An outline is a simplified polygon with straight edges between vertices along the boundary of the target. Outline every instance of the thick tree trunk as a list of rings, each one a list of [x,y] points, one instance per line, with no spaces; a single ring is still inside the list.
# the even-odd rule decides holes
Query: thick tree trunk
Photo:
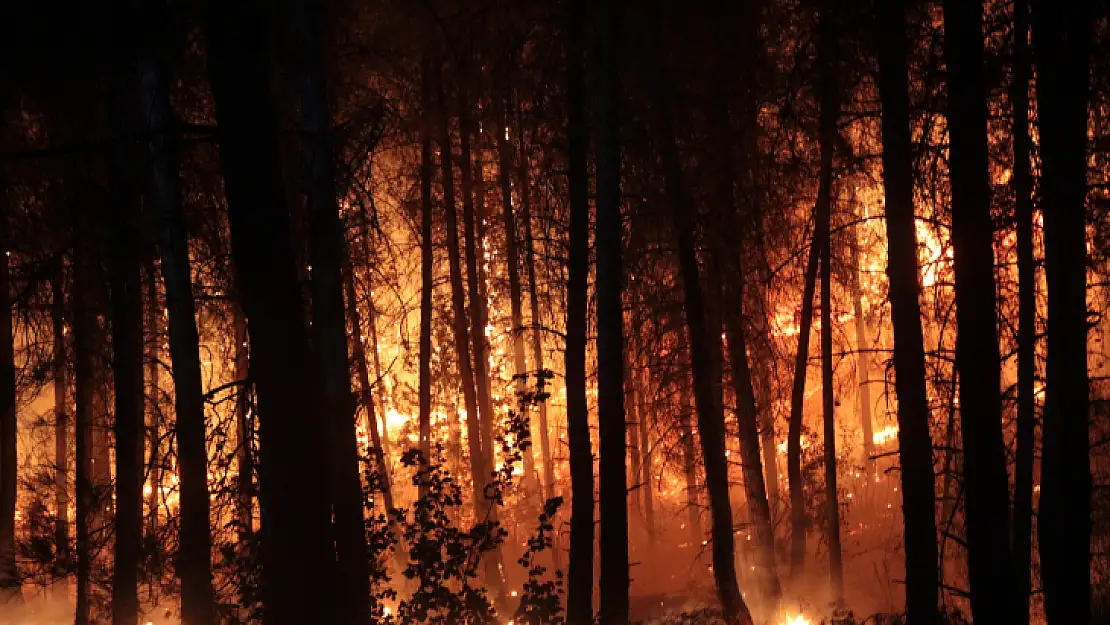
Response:
[[[434,287],[433,228],[433,205],[434,159],[432,141],[434,118],[432,111],[432,89],[430,59],[426,54],[422,61],[421,76],[421,103],[422,107],[420,184],[421,188],[421,290],[418,393],[419,397],[419,448],[422,454],[422,462],[427,463],[431,461],[431,376],[433,291]],[[421,486],[421,496],[425,488]]]
[[[1091,478],[1089,454],[1089,373],[1087,368],[1086,225],[1088,111],[1093,5],[1083,0],[1049,3],[1039,0],[1034,4],[1033,29],[1038,81],[1038,104],[1042,153],[1042,177],[1046,273],[1048,288],[1048,321],[1047,392],[1043,422],[1042,488],[1040,499],[1039,535],[1046,614],[1049,625],[1090,622],[1091,616]]]
[[[59,591],[68,598],[68,574],[70,563],[70,516],[69,512],[70,500],[68,486],[70,472],[69,447],[70,417],[68,400],[69,374],[67,367],[67,347],[65,314],[66,310],[65,294],[64,261],[59,260],[55,273],[51,279],[51,314],[53,341],[52,376],[54,395],[55,429],[55,506],[56,524],[55,529],[56,569],[63,574],[57,583]]]
[[[629,620],[629,573],[625,406],[623,389],[624,369],[622,238],[621,200],[620,91],[618,76],[618,51],[620,47],[620,12],[622,3],[615,0],[599,0],[596,47],[599,81],[596,87],[596,157],[597,161],[595,242],[597,263],[596,281],[598,340],[599,502],[600,577],[599,582],[599,619],[603,624],[621,625]]]
[[[566,42],[568,119],[568,191],[570,207],[565,366],[567,397],[567,419],[572,501],[567,608],[568,625],[591,625],[593,620],[594,480],[586,388],[586,335],[588,312],[589,236],[590,216],[587,159],[589,140],[586,117],[583,68],[586,11],[585,0],[570,0],[568,37]]]
[[[937,621],[938,575],[938,555],[934,500],[935,492],[929,407],[927,402],[924,348],[919,301],[920,289],[918,275],[909,108],[905,1],[884,2],[879,8],[877,27],[879,50],[879,86],[882,108],[883,165],[888,241],[888,274],[894,336],[894,358],[899,414],[899,444],[905,529],[907,618],[910,625],[930,625]]]
[[[0,298],[4,305],[0,321],[0,397],[0,604],[20,599],[22,582],[19,576],[16,559],[15,521],[17,497],[17,422],[15,365],[10,276],[9,267],[10,256],[3,251],[10,249],[9,207],[5,199],[0,197]]]
[[[486,466],[482,444],[481,429],[471,356],[460,254],[457,217],[454,189],[452,146],[450,132],[450,120],[444,94],[444,85],[437,65],[435,81],[438,90],[441,119],[440,128],[440,157],[446,225],[453,317],[453,330],[459,374],[463,390],[472,482],[473,506],[476,519],[483,519],[487,508],[484,495],[484,487],[489,471]]]
[[[156,230],[166,294],[170,355],[173,363],[181,511],[180,554],[176,561],[177,573],[182,585],[182,621],[187,625],[207,625],[215,621],[215,598],[212,584],[205,414],[200,363],[199,341],[192,287],[188,237],[178,171],[176,137],[172,132],[173,117],[169,96],[167,78],[153,53],[140,61],[140,95],[146,118],[142,120],[150,136],[148,143]],[[151,464],[151,525],[156,526],[161,473],[156,470],[158,454],[158,423],[152,421]],[[165,26],[160,18],[147,26],[155,31]],[[159,2],[156,9],[160,12],[165,9]],[[156,298],[156,288],[150,295]]]
[[[109,168],[111,243],[109,282],[111,294],[112,344],[112,369],[114,380],[115,494],[114,545],[111,608],[113,624],[130,625],[137,623],[139,614],[138,593],[139,569],[142,556],[143,502],[144,412],[145,408],[143,322],[140,237],[138,226],[137,194],[129,182],[132,152],[124,146],[117,146],[110,157]],[[121,87],[113,95],[109,110],[110,126],[117,132],[125,132],[130,126],[131,107],[123,102],[132,100]]]
[[[225,181],[234,261],[251,341],[250,373],[257,390],[260,423],[262,531],[262,590],[265,625],[316,623],[328,625],[337,622],[336,556],[333,544],[329,491],[319,486],[328,483],[328,430],[325,419],[313,417],[323,399],[304,320],[279,163],[265,53],[268,36],[256,14],[262,8],[250,0],[229,2],[206,2],[205,22],[208,67],[219,131],[221,166]]]
[[[1034,265],[1032,176],[1030,161],[1032,146],[1029,125],[1029,87],[1031,63],[1029,48],[1029,0],[1015,0],[1013,4],[1013,53],[1012,82],[1009,92],[1013,115],[1011,131],[1013,146],[1013,188],[1015,195],[1014,217],[1017,242],[1018,279],[1017,410],[1012,525],[1013,529],[1012,548],[1014,563],[1017,612],[1015,616],[1017,625],[1028,625],[1030,621],[1030,599],[1032,587],[1032,525],[1035,440],[1036,432],[1035,401],[1036,317],[1036,270]]]
[[[839,115],[838,54],[838,0],[825,0],[821,5],[818,28],[818,90],[820,102],[819,129],[820,173],[817,202],[818,218],[814,238],[819,246],[821,283],[820,291],[823,430],[826,508],[825,517],[828,546],[831,588],[834,603],[843,603],[844,589],[837,483],[836,439],[832,352],[831,269],[831,245],[830,224],[833,199],[834,152],[837,135],[837,119]]]
[[[714,330],[708,326],[695,246],[695,223],[687,201],[673,120],[673,97],[662,34],[660,6],[656,3],[649,9],[654,13],[651,17],[654,83],[661,153],[667,200],[674,226],[685,307],[685,316],[690,347],[695,403],[711,514],[712,560],[717,593],[727,620],[751,624],[751,616],[739,590],[736,574],[733,523],[729,490],[720,371],[715,365],[721,361],[721,344]]]
[[[355,419],[355,401],[351,386],[342,269],[347,257],[343,224],[340,218],[335,183],[335,167],[321,43],[323,19],[321,6],[313,0],[292,0],[290,22],[297,63],[301,114],[303,165],[307,181],[306,194],[310,236],[312,342],[322,384],[322,405],[330,438],[330,483],[335,540],[337,584],[337,619],[344,623],[366,623],[370,613],[369,567]]]
[[[949,165],[952,201],[952,239],[954,250],[957,330],[956,367],[959,373],[959,400],[963,439],[965,520],[972,617],[977,622],[1009,622],[1013,616],[1014,601],[1009,544],[1009,505],[1005,452],[1001,422],[1000,367],[996,325],[993,238],[990,200],[987,122],[987,99],[983,52],[983,2],[976,0],[947,0],[943,5],[945,34],[944,52],[948,75]]]

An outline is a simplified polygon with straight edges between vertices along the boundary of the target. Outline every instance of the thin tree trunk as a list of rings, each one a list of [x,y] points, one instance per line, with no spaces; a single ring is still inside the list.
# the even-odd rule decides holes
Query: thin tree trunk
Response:
[[[144,264],[145,278],[144,326],[149,335],[146,347],[147,416],[146,431],[146,446],[149,451],[145,469],[151,487],[149,493],[144,492],[148,511],[146,519],[146,534],[148,542],[156,539],[158,526],[158,483],[160,455],[159,445],[161,424],[160,417],[158,374],[158,343],[160,339],[157,329],[159,310],[157,279],[153,259],[153,249],[152,254]]]
[[[641,416],[637,412],[636,389],[630,373],[633,368],[631,364],[626,369],[625,390],[625,406],[627,406],[627,427],[629,466],[631,477],[629,485],[628,502],[631,516],[639,517],[641,523],[644,518],[641,491],[646,485],[641,478],[643,474],[641,451],[641,433],[642,429]]]
[[[519,272],[519,257],[516,220],[513,214],[512,195],[512,170],[513,146],[507,135],[509,131],[506,113],[507,103],[507,95],[494,96],[498,125],[494,133],[498,148],[498,174],[502,200],[506,261],[508,275],[511,318],[511,340],[512,344],[515,387],[518,394],[525,392],[528,386],[524,339],[521,287]],[[538,479],[535,473],[534,448],[530,446],[524,453],[524,467],[526,479]],[[532,430],[529,410],[528,427],[530,436]],[[544,490],[541,487],[540,492],[542,500]],[[526,187],[521,193],[527,193]]]
[[[651,18],[654,84],[660,140],[660,153],[665,181],[667,199],[674,225],[685,307],[685,315],[690,348],[695,401],[712,522],[712,561],[717,593],[727,620],[747,624],[753,621],[739,589],[735,565],[735,551],[732,512],[729,491],[720,371],[714,366],[721,361],[721,344],[708,324],[695,247],[695,224],[687,202],[673,120],[673,96],[662,34],[660,6],[654,2]]]
[[[238,525],[240,555],[245,556],[249,553],[253,526],[254,469],[253,454],[253,436],[248,419],[250,407],[251,385],[249,375],[249,348],[247,323],[239,305],[232,303],[235,335],[235,378],[238,385],[235,410],[237,443],[235,456],[238,473],[236,493],[236,510]]]
[[[838,0],[825,0],[821,7],[818,28],[818,89],[820,101],[819,129],[820,175],[817,203],[818,217],[814,240],[819,244],[821,284],[820,298],[821,314],[822,386],[824,459],[826,508],[825,516],[829,556],[830,578],[834,603],[843,604],[844,589],[837,482],[836,439],[832,352],[831,275],[831,245],[830,224],[833,199],[833,164],[839,111],[838,58]]]
[[[1091,622],[1091,509],[1092,481],[1089,456],[1090,389],[1087,356],[1088,315],[1086,301],[1086,228],[1088,109],[1093,13],[1092,3],[1083,0],[1049,3],[1039,0],[1034,4],[1033,29],[1038,81],[1038,115],[1042,148],[1042,177],[1046,272],[1048,286],[1047,387],[1043,424],[1042,488],[1040,497],[1039,544],[1047,621],[1051,625]]]
[[[525,237],[525,264],[528,276],[532,332],[531,333],[534,366],[538,375],[545,369],[542,345],[542,321],[535,267],[535,254],[531,220],[531,189],[528,165],[528,157],[525,147],[522,128],[518,133],[519,141],[518,183],[520,187],[521,209],[521,219],[524,223]],[[555,497],[555,484],[554,467],[551,454],[550,435],[547,414],[547,402],[541,402],[538,411],[538,426],[540,434],[540,442],[541,458],[544,465],[544,478],[543,489],[544,497]],[[559,550],[555,549],[557,563]]]
[[[586,117],[583,68],[586,11],[585,0],[571,0],[569,7],[569,28],[566,43],[567,64],[568,138],[568,191],[570,210],[565,363],[569,457],[572,496],[567,613],[567,625],[589,625],[593,624],[594,477],[586,392],[586,339],[588,309],[589,237],[590,217],[587,162],[589,140]]]
[[[637,393],[639,420],[640,447],[642,451],[642,481],[643,491],[642,495],[644,519],[648,537],[649,547],[654,547],[656,536],[655,511],[654,498],[652,484],[654,474],[653,457],[650,434],[655,420],[651,416],[646,399],[646,393],[649,386],[646,372],[640,379],[639,393]]]
[[[945,36],[944,53],[948,79],[949,164],[952,201],[952,239],[954,250],[957,330],[956,367],[959,372],[959,400],[963,438],[965,519],[972,618],[977,622],[1011,622],[1014,605],[1010,560],[1008,483],[1001,419],[1000,386],[1000,364],[996,325],[993,238],[990,203],[986,82],[983,53],[983,2],[976,0],[948,0],[943,4]]]
[[[2,252],[10,249],[9,207],[6,199],[0,197],[0,297],[5,305],[0,323],[0,362],[0,604],[20,599],[22,581],[19,575],[16,559],[15,521],[17,497],[17,421],[15,365],[10,275],[9,268],[10,255]]]
[[[772,518],[779,507],[779,470],[775,429],[775,416],[772,404],[774,400],[771,387],[771,381],[776,373],[774,366],[774,356],[771,349],[772,341],[765,314],[761,311],[754,316],[758,337],[751,347],[755,362],[755,388],[760,440],[768,502]]]
[[[689,386],[685,380],[679,380],[679,412],[678,417],[681,437],[683,469],[686,499],[687,523],[692,549],[700,549],[704,534],[700,521],[700,500],[698,495],[697,472],[697,462],[693,427],[691,421],[692,409]],[[688,346],[683,329],[679,329],[678,346],[679,353],[687,353]]]
[[[431,462],[431,384],[432,326],[434,277],[433,238],[433,199],[434,159],[432,141],[434,118],[432,111],[432,91],[430,59],[426,54],[422,61],[421,78],[421,103],[422,107],[420,180],[421,186],[421,292],[419,354],[419,446],[423,463]],[[421,497],[427,488],[421,486]]]
[[[805,389],[808,365],[810,335],[813,313],[813,299],[816,283],[818,264],[819,240],[816,233],[821,227],[815,225],[805,276],[792,390],[787,443],[787,469],[790,500],[791,540],[790,560],[792,577],[798,578],[804,573],[806,549],[806,533],[809,523],[806,510],[801,468],[801,434],[805,396]],[[817,220],[822,219],[816,205],[814,212]]]
[[[70,565],[70,518],[69,511],[70,501],[68,488],[69,476],[69,442],[70,420],[68,402],[69,373],[66,365],[68,352],[66,339],[64,261],[59,261],[57,269],[51,279],[51,313],[53,341],[52,376],[54,390],[55,434],[55,543],[56,555],[55,566],[61,574],[57,588],[68,600],[68,573]]]
[[[336,622],[337,590],[335,586],[336,555],[332,533],[329,491],[319,486],[329,483],[327,422],[313,415],[323,399],[304,321],[279,162],[265,52],[268,34],[254,10],[260,8],[245,0],[204,4],[208,70],[216,110],[221,166],[225,180],[233,257],[251,342],[250,374],[257,388],[261,458],[260,491],[264,523],[262,527],[262,589],[265,625],[316,623],[331,625]]]
[[[383,379],[383,370],[381,365],[378,335],[376,328],[376,307],[374,302],[373,273],[372,268],[368,268],[365,280],[367,311],[367,322],[369,333],[369,343],[374,365],[374,376],[371,385],[371,392]],[[381,384],[378,392],[383,409],[377,411],[381,421],[381,448],[383,455],[383,461],[387,467],[391,465],[392,454],[387,415],[390,402],[386,386]],[[368,263],[372,263],[374,258],[370,244],[370,220],[365,204],[359,204],[359,237],[362,243],[362,254]]]
[[[862,279],[860,259],[859,225],[852,232],[853,239],[850,251],[852,268],[851,289],[855,325],[857,380],[857,400],[859,404],[861,429],[863,437],[863,460],[869,474],[873,471],[874,440],[869,379],[870,367],[870,343],[868,327],[862,300]]]
[[[629,579],[626,447],[626,422],[623,385],[624,381],[623,288],[621,196],[620,91],[618,76],[618,51],[620,47],[620,2],[613,0],[599,0],[596,48],[599,82],[596,87],[596,159],[597,163],[595,240],[597,264],[596,272],[599,446],[599,546],[600,550],[599,619],[602,623],[617,625],[629,622]]]
[[[879,87],[883,110],[882,122],[884,183],[888,240],[888,274],[894,336],[895,379],[899,410],[899,444],[905,529],[907,618],[910,625],[930,625],[937,621],[937,601],[939,588],[937,534],[935,515],[935,487],[922,329],[919,299],[920,293],[913,194],[913,180],[909,106],[905,2],[898,0],[880,5],[877,25],[879,44]]]
[[[216,612],[211,569],[205,413],[200,365],[199,341],[192,288],[188,238],[177,161],[177,138],[172,132],[173,116],[169,97],[167,77],[152,52],[140,62],[140,93],[146,117],[143,121],[151,136],[148,144],[155,209],[155,222],[166,294],[170,355],[173,362],[181,510],[180,553],[176,561],[177,573],[182,585],[182,621],[187,625],[205,625],[214,622]],[[159,414],[155,405],[151,427],[151,531],[156,530],[160,476],[158,460],[159,425],[154,416]],[[164,28],[163,4],[156,3],[159,19],[148,27]],[[152,274],[151,307],[156,305],[156,285]],[[151,379],[153,397],[157,397],[157,380]]]
[[[313,0],[293,0],[290,5],[292,33],[297,49],[304,166],[307,177],[307,199],[310,237],[312,339],[322,384],[322,399],[330,436],[331,491],[335,540],[338,606],[337,619],[344,623],[366,623],[370,613],[369,566],[356,431],[355,400],[351,387],[342,268],[347,259],[344,231],[337,202],[334,155],[322,54],[323,18],[321,5]]]
[[[483,449],[474,375],[470,353],[470,341],[467,331],[467,320],[458,235],[457,211],[454,194],[453,161],[450,133],[450,120],[444,94],[444,87],[440,68],[436,66],[435,82],[438,90],[441,119],[440,134],[440,157],[446,225],[453,315],[453,329],[459,374],[463,389],[472,482],[473,504],[475,517],[482,520],[486,507],[484,493],[484,486],[489,472],[486,467]]]
[[[1036,275],[1032,234],[1033,218],[1032,176],[1030,162],[1032,145],[1029,127],[1029,87],[1031,62],[1029,50],[1029,0],[1015,0],[1013,4],[1013,55],[1012,82],[1009,92],[1013,114],[1011,133],[1013,144],[1013,185],[1015,196],[1015,226],[1017,239],[1018,281],[1017,412],[1012,520],[1013,534],[1012,544],[1017,600],[1016,625],[1028,625],[1030,621],[1030,600],[1032,585],[1032,526],[1035,438],[1036,434],[1035,409],[1036,307]]]

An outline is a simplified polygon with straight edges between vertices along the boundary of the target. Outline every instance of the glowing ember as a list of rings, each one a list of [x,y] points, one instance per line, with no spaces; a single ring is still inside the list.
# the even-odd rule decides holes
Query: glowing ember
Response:
[[[811,625],[811,621],[803,615],[798,615],[794,617],[786,616],[782,622],[781,620],[781,625]]]

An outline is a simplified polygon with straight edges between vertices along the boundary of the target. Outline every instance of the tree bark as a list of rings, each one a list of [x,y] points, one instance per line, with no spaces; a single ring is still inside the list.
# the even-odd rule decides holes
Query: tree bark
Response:
[[[879,87],[882,106],[883,167],[888,241],[888,274],[894,336],[894,360],[898,403],[899,435],[906,562],[907,619],[910,625],[930,625],[937,622],[937,601],[939,588],[937,534],[935,516],[935,483],[921,320],[919,299],[920,293],[913,188],[913,168],[910,130],[905,1],[884,2],[879,8],[877,27],[879,50]]]
[[[570,209],[565,363],[569,457],[572,499],[567,610],[567,625],[589,625],[593,624],[594,477],[586,389],[586,335],[588,311],[589,236],[590,218],[587,161],[589,143],[585,104],[583,65],[586,11],[585,0],[570,0],[568,37],[565,43],[567,56],[568,144],[568,190]]]
[[[322,7],[313,0],[292,0],[289,5],[291,34],[294,43],[303,135],[302,154],[307,181],[306,193],[310,238],[312,342],[322,384],[322,405],[330,437],[330,482],[335,540],[337,587],[337,619],[344,623],[366,623],[370,613],[369,566],[355,418],[355,401],[351,385],[342,271],[347,258],[344,228],[339,212],[335,182],[335,159],[321,42],[323,23]]]
[[[1091,621],[1091,505],[1092,483],[1089,455],[1089,377],[1087,357],[1086,254],[1086,224],[1088,109],[1093,12],[1091,3],[1079,0],[1051,4],[1039,0],[1034,5],[1033,28],[1038,84],[1038,117],[1040,124],[1046,274],[1048,287],[1047,390],[1043,420],[1042,484],[1038,530],[1046,613],[1049,625]]]
[[[959,399],[963,439],[965,520],[972,618],[978,622],[1011,622],[1014,604],[1010,561],[1008,488],[1000,402],[1000,365],[996,323],[993,242],[993,225],[991,219],[987,140],[987,98],[983,56],[982,1],[948,0],[943,5],[945,35],[944,53],[948,74],[948,114],[951,191],[957,326],[956,367],[959,373]]]
[[[1013,534],[1012,543],[1017,601],[1016,624],[1028,625],[1030,621],[1030,601],[1032,585],[1032,530],[1034,463],[1036,427],[1035,405],[1036,311],[1036,270],[1034,265],[1032,176],[1030,162],[1032,146],[1029,125],[1029,87],[1031,62],[1029,48],[1029,0],[1015,0],[1013,4],[1013,52],[1012,83],[1009,90],[1013,119],[1011,130],[1013,146],[1013,188],[1015,195],[1014,217],[1017,242],[1018,281],[1017,410],[1012,520]]]
[[[172,129],[174,123],[166,73],[152,49],[140,61],[140,96],[145,117],[142,121],[151,138],[147,144],[154,203],[154,218],[166,295],[170,354],[174,373],[175,406],[181,497],[180,554],[176,561],[177,573],[182,585],[182,621],[187,625],[208,625],[216,619],[215,598],[212,584],[205,412],[200,364],[199,340],[192,286],[188,236],[177,161],[177,138]],[[158,424],[152,421],[151,466],[151,525],[156,526],[161,473],[156,471],[158,452]],[[164,3],[152,1],[146,10],[155,12],[147,26],[154,33],[165,28]],[[156,298],[156,289],[150,294]]]
[[[251,341],[250,370],[257,392],[260,423],[262,531],[262,590],[265,625],[336,623],[335,555],[328,490],[319,486],[329,483],[327,422],[313,417],[322,396],[305,325],[281,177],[265,51],[268,34],[255,13],[263,8],[252,0],[212,1],[205,3],[204,28],[207,41],[208,70],[216,110],[221,167],[225,180],[233,257]]]

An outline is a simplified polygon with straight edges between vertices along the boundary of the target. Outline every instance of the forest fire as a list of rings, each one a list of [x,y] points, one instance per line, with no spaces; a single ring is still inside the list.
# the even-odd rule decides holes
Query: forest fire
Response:
[[[13,2],[0,8],[12,70],[0,78],[0,284],[12,309],[0,331],[0,625],[419,625],[515,625],[968,623],[1069,625],[1110,623],[1110,500],[1103,495],[1110,462],[1110,12],[1085,0],[809,2],[754,0],[723,9],[720,3],[438,0],[418,4],[304,0],[203,0],[197,5],[144,0],[105,10]],[[87,52],[81,59],[57,54],[57,40]]]

